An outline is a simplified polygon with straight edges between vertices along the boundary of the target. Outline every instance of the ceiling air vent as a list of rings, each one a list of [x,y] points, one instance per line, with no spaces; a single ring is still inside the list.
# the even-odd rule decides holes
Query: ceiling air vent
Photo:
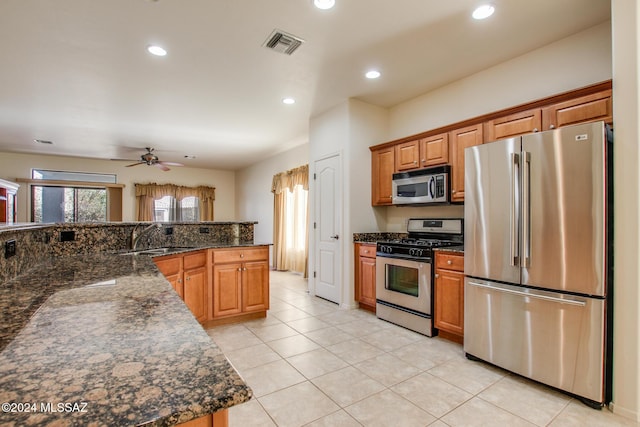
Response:
[[[274,30],[268,38],[263,45],[268,48],[280,53],[284,53],[290,55],[300,46],[304,43],[304,40],[292,35],[279,30]]]

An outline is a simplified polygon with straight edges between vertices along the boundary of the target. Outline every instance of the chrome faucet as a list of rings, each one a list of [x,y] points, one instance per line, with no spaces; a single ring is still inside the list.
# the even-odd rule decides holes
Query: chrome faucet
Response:
[[[131,239],[131,250],[136,250],[139,241],[142,236],[150,230],[154,229],[155,228],[161,228],[163,224],[157,223],[153,223],[140,231],[139,234],[135,234],[138,228],[141,224],[139,223],[137,224],[136,224],[132,232]]]

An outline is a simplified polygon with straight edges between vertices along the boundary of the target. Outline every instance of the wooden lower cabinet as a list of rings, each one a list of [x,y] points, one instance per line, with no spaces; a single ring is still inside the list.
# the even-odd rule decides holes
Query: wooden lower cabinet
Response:
[[[180,254],[155,257],[154,262],[199,322],[203,323],[223,319],[225,323],[230,323],[235,316],[245,316],[264,317],[269,307],[269,251],[267,246],[214,249],[196,251]]]
[[[228,427],[228,409],[224,409],[208,415],[179,424],[177,424],[181,427]]]
[[[213,265],[213,299],[212,297],[213,313],[212,318],[238,314],[242,312],[241,297],[241,276],[242,278],[241,268],[242,264],[239,263],[235,264]]]
[[[191,311],[198,321],[202,322],[206,321],[208,312],[207,307],[207,256],[206,251],[197,251],[184,254],[170,255],[153,259],[159,269]]]
[[[255,313],[261,313],[265,315],[269,307],[269,253],[267,247],[246,249],[212,249],[212,291],[210,320]]]
[[[435,326],[439,331],[439,335],[445,338],[462,343],[464,332],[464,256],[459,253],[437,251],[435,257],[434,314]]]
[[[376,245],[368,243],[355,243],[356,268],[355,275],[355,298],[359,303],[361,308],[375,312],[376,308]]]

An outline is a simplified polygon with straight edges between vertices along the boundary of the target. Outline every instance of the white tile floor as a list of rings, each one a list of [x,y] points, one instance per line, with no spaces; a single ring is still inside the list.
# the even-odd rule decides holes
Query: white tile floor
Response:
[[[271,308],[266,319],[212,328],[207,331],[253,390],[255,396],[249,402],[230,408],[230,427],[267,426],[561,426],[638,426],[634,422],[615,415],[608,410],[596,411],[565,395],[486,364],[466,360],[461,346],[439,338],[428,338],[380,320],[367,311],[339,309],[337,305],[307,295],[307,281],[293,273],[271,272]]]

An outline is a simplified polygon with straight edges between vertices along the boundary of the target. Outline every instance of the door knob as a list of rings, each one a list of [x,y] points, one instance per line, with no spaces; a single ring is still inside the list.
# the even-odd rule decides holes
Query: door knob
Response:
[[[332,239],[338,240],[339,239],[339,235],[335,234],[337,235],[333,235],[329,237]]]

